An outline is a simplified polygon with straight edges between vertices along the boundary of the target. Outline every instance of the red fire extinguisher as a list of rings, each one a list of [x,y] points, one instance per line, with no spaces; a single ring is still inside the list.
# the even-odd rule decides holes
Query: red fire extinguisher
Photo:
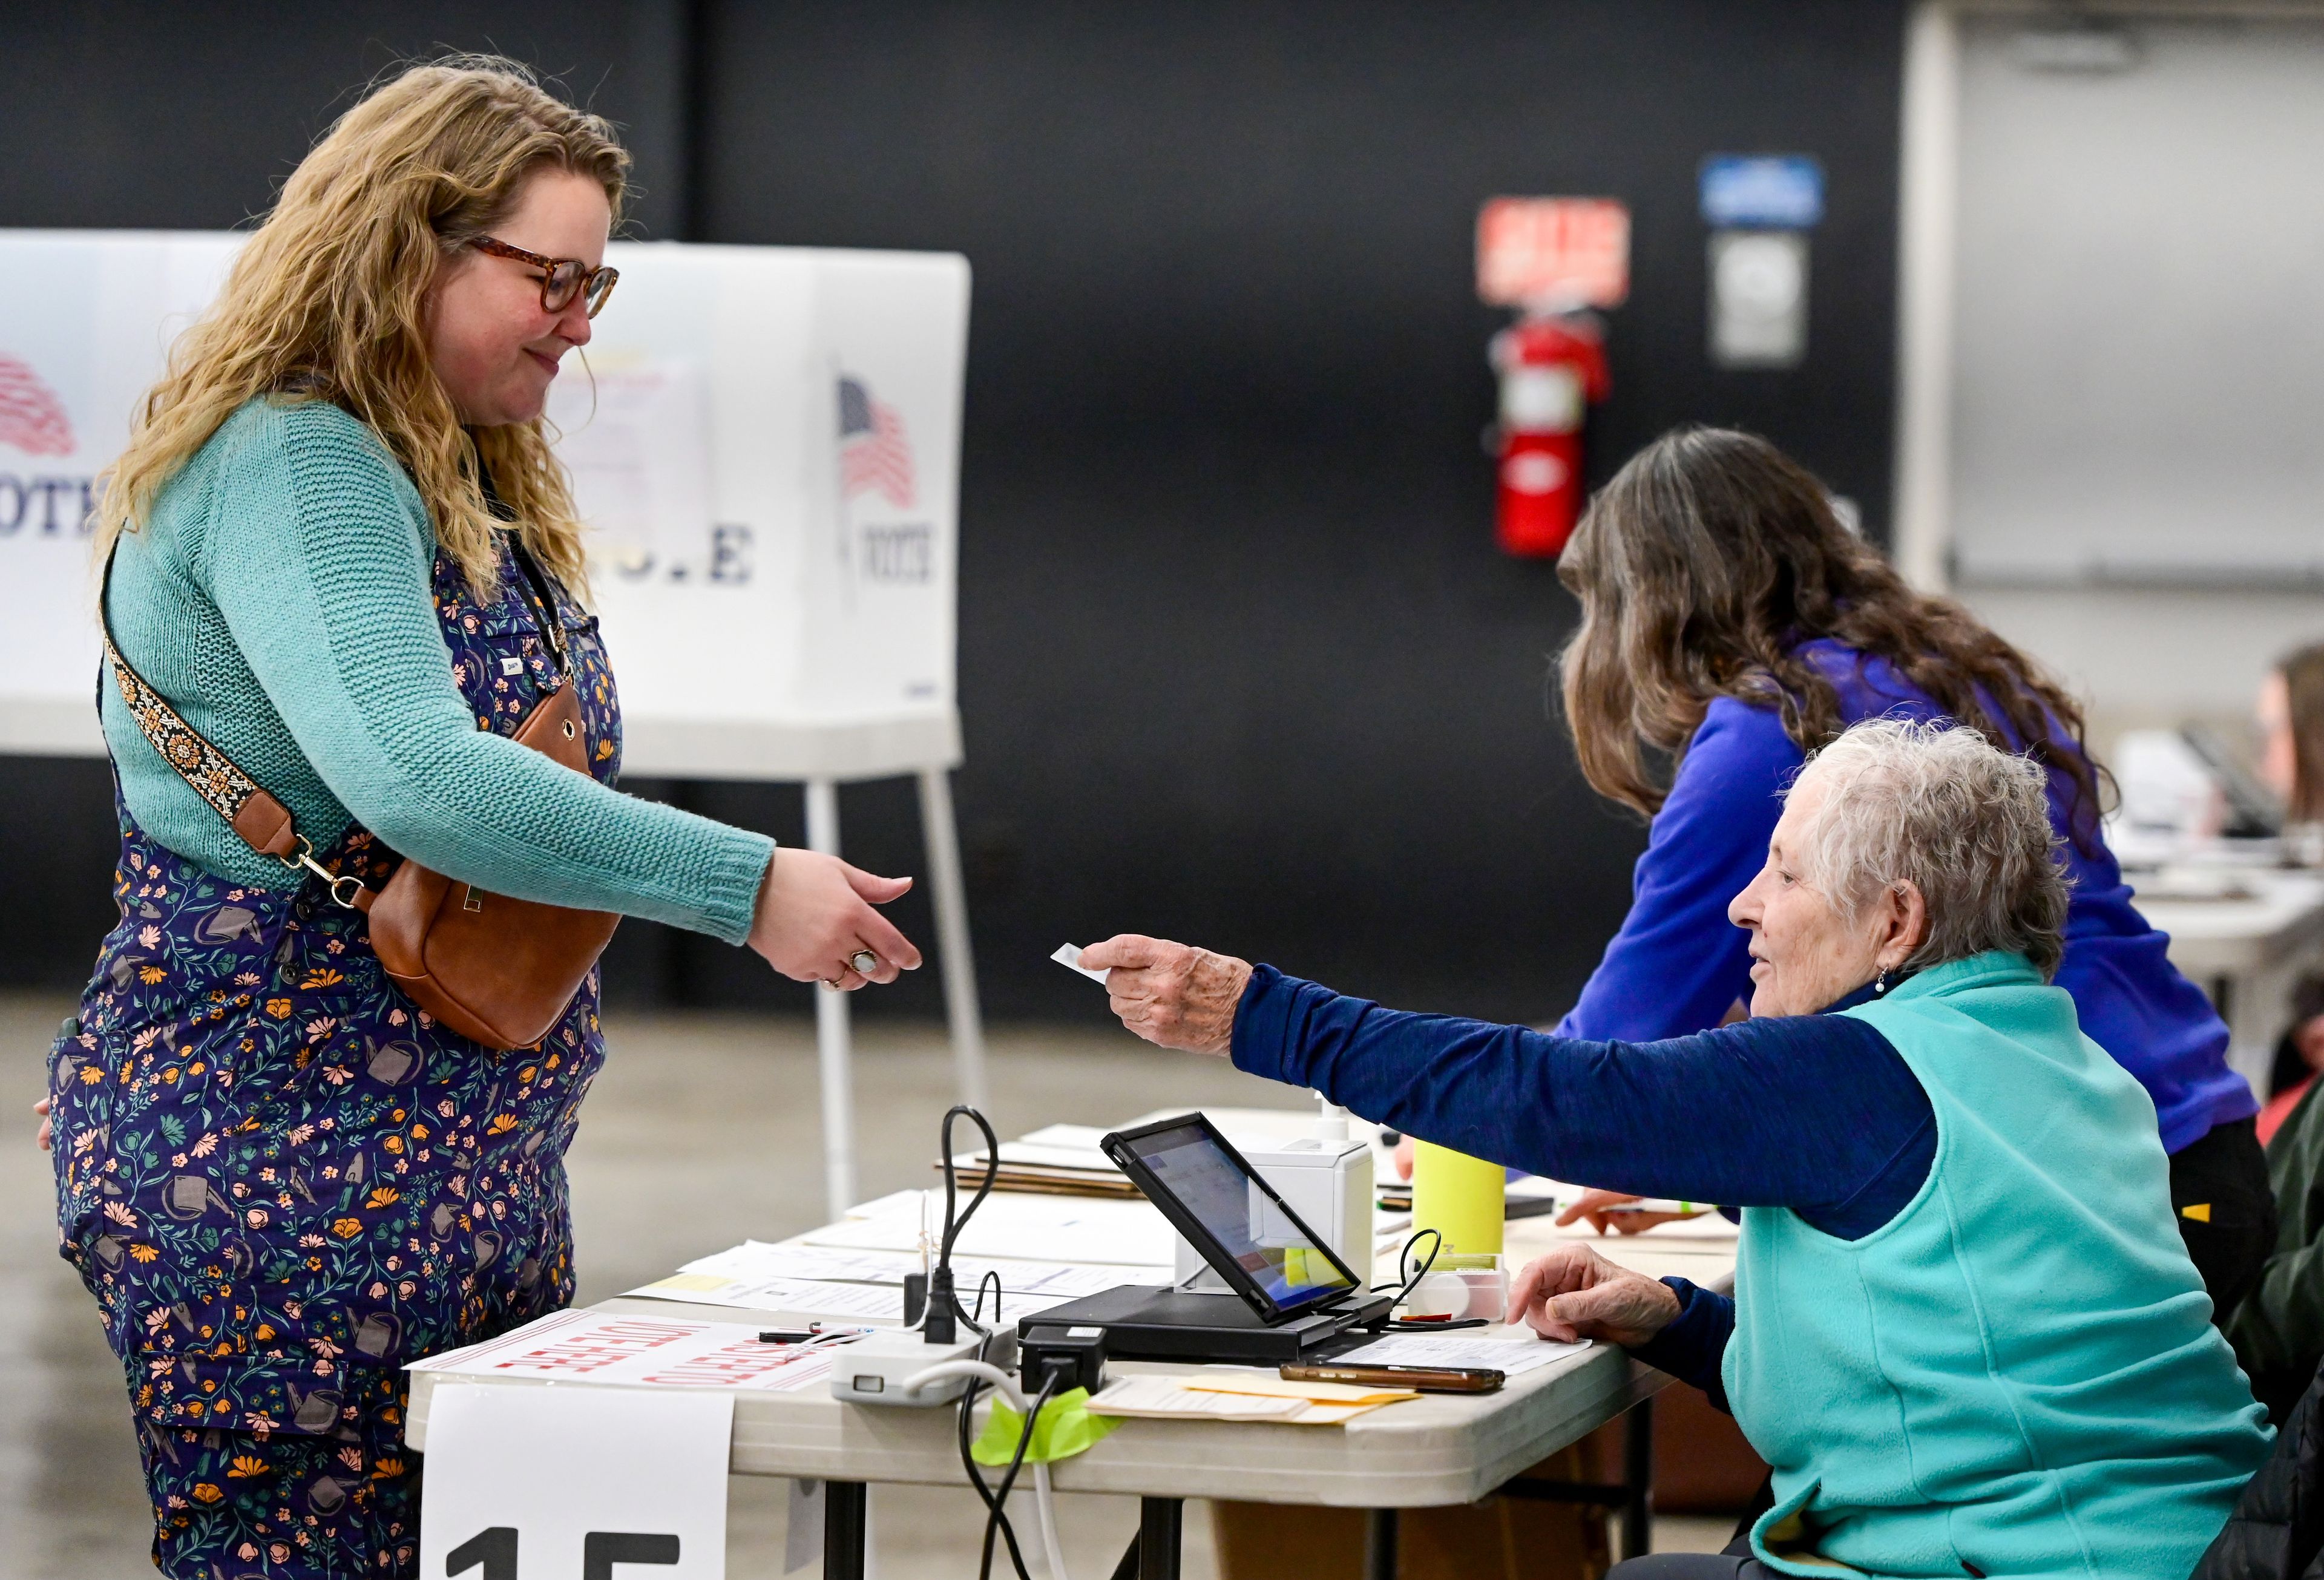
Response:
[[[1601,334],[1591,316],[1578,314],[1533,314],[1494,336],[1489,358],[1499,377],[1498,540],[1502,550],[1516,556],[1554,558],[1562,552],[1577,521],[1582,496],[1582,429],[1587,404],[1604,400],[1610,390]]]

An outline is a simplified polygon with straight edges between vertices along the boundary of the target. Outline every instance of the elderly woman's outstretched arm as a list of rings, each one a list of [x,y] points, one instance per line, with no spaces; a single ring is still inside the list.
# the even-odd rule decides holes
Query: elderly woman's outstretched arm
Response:
[[[1934,1117],[1926,1096],[1899,1055],[1875,1028],[1852,1017],[1826,1015],[1752,1020],[1692,1036],[1640,1043],[1565,1039],[1518,1027],[1387,1008],[1258,965],[1234,1006],[1231,1053],[1239,1069],[1316,1090],[1359,1114],[1458,1150],[1537,1173],[1630,1192],[1744,1206],[1786,1206],[1825,1232],[1857,1238],[1894,1217],[1925,1179],[1934,1150]]]

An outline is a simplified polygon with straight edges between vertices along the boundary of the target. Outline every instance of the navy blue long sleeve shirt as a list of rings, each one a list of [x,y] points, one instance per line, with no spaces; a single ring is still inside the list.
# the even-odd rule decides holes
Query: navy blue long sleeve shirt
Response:
[[[1781,793],[1804,760],[1774,709],[1721,697],[1713,702],[1691,742],[1635,872],[1633,906],[1559,1033],[1572,1037],[1647,1042],[1715,1026],[1732,1003],[1749,999],[1748,936],[1727,921],[1727,905],[1758,872],[1781,808]],[[2073,997],[2081,1027],[2147,1089],[2155,1104],[2163,1147],[2174,1153],[2218,1125],[2256,1113],[2257,1098],[2225,1061],[2228,1032],[2203,994],[2167,961],[2167,940],[2138,914],[2115,859],[2096,840],[2080,849],[2070,838],[2065,854],[2071,884],[2064,958],[2054,981]],[[1826,639],[1799,649],[1835,687],[1845,722],[1879,715],[1926,720],[1941,716],[1936,704],[1885,663]],[[2052,827],[2070,836],[2068,778],[2053,773],[2051,797]]]
[[[1646,1043],[1590,1041],[1463,1019],[1388,1010],[1259,965],[1237,1009],[1231,1052],[1239,1069],[1314,1089],[1361,1116],[1479,1157],[1542,1174],[1644,1195],[1791,1208],[1818,1230],[1859,1239],[1895,1217],[1926,1180],[1936,1149],[1933,1108],[1895,1047],[1868,1023],[1832,1014],[1745,1021],[1710,1032]],[[1642,1359],[1701,1387],[1724,1409],[1718,1364],[1734,1324],[1731,1300],[1682,1280],[1666,1280],[1682,1299],[1681,1318],[1637,1352]]]

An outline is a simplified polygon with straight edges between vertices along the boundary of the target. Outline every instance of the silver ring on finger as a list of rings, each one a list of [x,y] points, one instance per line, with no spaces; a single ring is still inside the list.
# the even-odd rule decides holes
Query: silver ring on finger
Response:
[[[881,963],[878,956],[868,948],[857,950],[849,959],[848,965],[858,974],[867,978],[871,978]]]

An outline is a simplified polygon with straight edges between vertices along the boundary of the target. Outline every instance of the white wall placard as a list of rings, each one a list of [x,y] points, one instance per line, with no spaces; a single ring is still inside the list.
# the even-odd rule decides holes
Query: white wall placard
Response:
[[[637,773],[749,778],[853,778],[954,765],[961,757],[954,682],[959,448],[970,271],[958,255],[624,243],[608,250],[622,278],[586,351],[567,354],[549,408],[593,541],[595,592],[624,700],[628,767]],[[93,479],[124,443],[130,410],[161,372],[170,340],[213,295],[240,238],[201,233],[0,231],[0,751],[101,752],[90,704],[97,653],[83,519]]]
[[[724,1580],[732,1394],[570,1386],[500,1386],[447,1382],[436,1389],[429,1407],[419,1574],[428,1580]]]

